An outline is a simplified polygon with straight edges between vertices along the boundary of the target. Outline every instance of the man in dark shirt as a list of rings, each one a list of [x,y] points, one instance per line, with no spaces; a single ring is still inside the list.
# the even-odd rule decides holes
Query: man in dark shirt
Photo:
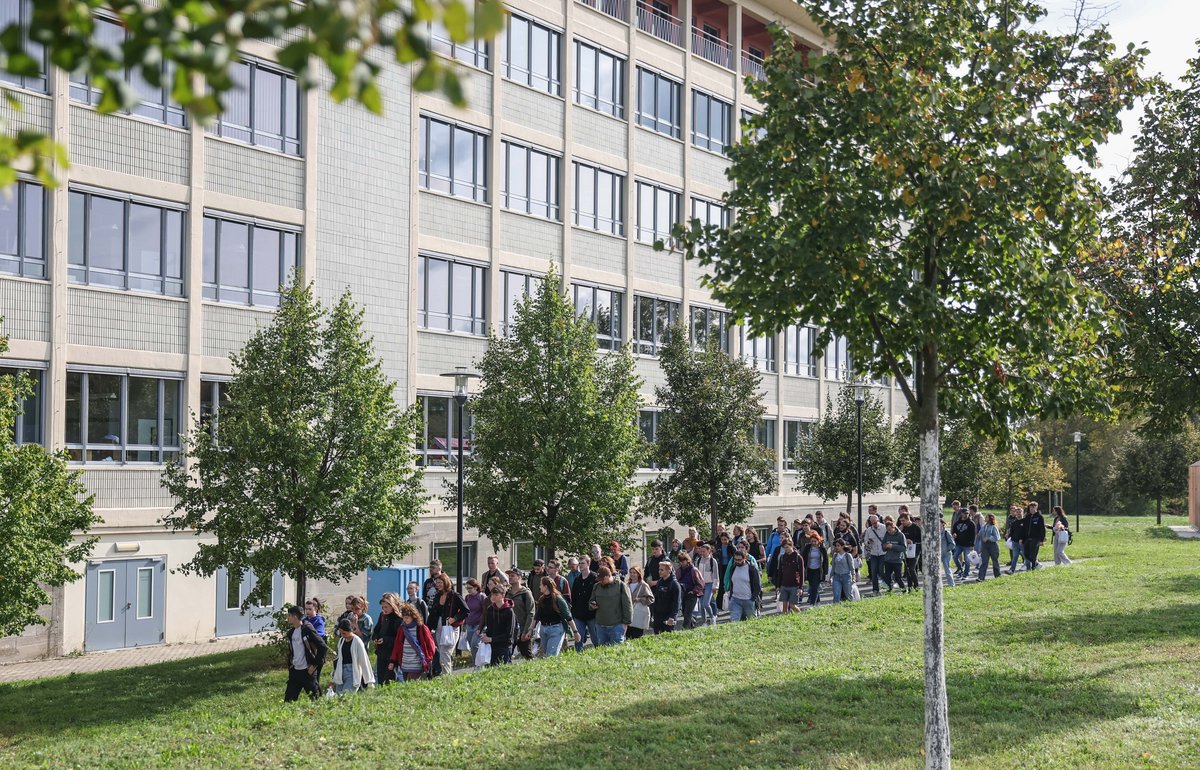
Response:
[[[910,557],[906,553],[904,562],[905,566],[904,578],[909,588],[919,588],[918,573],[918,565],[921,553],[922,543],[922,534],[921,527],[912,521],[907,506],[899,506],[898,527],[910,544],[914,544],[916,548],[914,556]]]
[[[664,550],[663,542],[660,540],[654,540],[651,545],[651,555],[647,561],[643,572],[644,578],[652,588],[657,584],[659,575],[658,567],[660,563],[667,560]]]
[[[964,508],[959,508],[951,530],[955,542],[954,555],[957,577],[965,578],[966,571],[970,568],[965,555],[973,550],[976,533],[975,523],[970,519],[968,511]]]
[[[1013,505],[1010,509],[1010,517],[1006,529],[1007,539],[1012,542],[1012,550],[1009,574],[1015,573],[1018,558],[1024,558],[1028,566],[1028,558],[1024,553],[1025,538],[1027,529],[1023,508]]]
[[[576,652],[582,651],[584,644],[590,636],[595,636],[594,629],[595,610],[591,606],[592,592],[597,582],[597,574],[590,569],[590,560],[581,558],[579,565],[579,575],[576,579],[570,598],[571,610],[578,633],[578,639],[575,643]]]
[[[1038,508],[1038,504],[1035,500],[1029,504],[1028,513],[1024,520],[1024,538],[1023,551],[1027,569],[1033,570],[1038,568],[1038,552],[1046,536],[1046,527],[1044,519]]]

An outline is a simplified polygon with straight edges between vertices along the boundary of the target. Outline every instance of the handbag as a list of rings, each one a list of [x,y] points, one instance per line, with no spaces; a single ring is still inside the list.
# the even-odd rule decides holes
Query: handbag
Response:
[[[634,604],[632,609],[631,626],[643,630],[647,629],[650,624],[650,612],[649,607],[639,602]]]
[[[470,652],[470,640],[468,634],[462,632],[459,636],[456,648],[459,651],[463,651]]]
[[[455,644],[455,628],[444,621],[439,626],[438,631],[437,642],[438,646],[451,645]]]
[[[480,642],[477,648],[474,661],[475,667],[480,668],[487,666],[491,663],[491,659],[492,653],[491,644],[486,642]]]

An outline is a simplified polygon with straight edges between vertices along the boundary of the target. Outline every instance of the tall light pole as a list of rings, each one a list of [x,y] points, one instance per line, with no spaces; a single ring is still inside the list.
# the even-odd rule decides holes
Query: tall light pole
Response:
[[[1075,502],[1076,524],[1076,532],[1079,532],[1080,524],[1080,452],[1083,434],[1077,430],[1073,435],[1075,450]]]
[[[865,397],[865,386],[860,383],[855,385],[855,400],[857,408],[857,513],[859,537],[863,531],[863,455],[862,432],[862,416]]]
[[[441,376],[454,378],[454,400],[457,406],[456,416],[457,428],[456,444],[457,448],[457,529],[456,552],[456,590],[461,594],[463,588],[464,495],[463,434],[464,408],[468,398],[468,384],[470,379],[481,376],[467,370],[466,366],[458,366],[454,372],[444,373]]]

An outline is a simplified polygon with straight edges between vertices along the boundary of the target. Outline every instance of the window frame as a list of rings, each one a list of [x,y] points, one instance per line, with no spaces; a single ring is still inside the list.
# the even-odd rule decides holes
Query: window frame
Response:
[[[15,271],[0,267],[0,275],[49,280],[49,262],[47,256],[47,247],[49,236],[47,214],[48,210],[46,190],[42,184],[21,178],[8,189],[14,193],[16,208],[18,236],[16,254],[0,254],[0,264],[15,265]],[[41,257],[34,257],[29,255],[30,231],[33,224],[38,224],[38,234]],[[40,217],[36,223],[32,221],[28,203],[30,194],[35,189],[40,197]]]
[[[49,94],[49,72],[48,59],[44,46],[30,38],[29,32],[32,22],[33,0],[19,0],[16,4],[16,18],[4,27],[16,24],[21,28],[21,41],[26,53],[39,62],[40,68],[40,76],[31,76],[19,75],[5,71],[0,71],[0,81],[11,87],[41,94]]]
[[[765,373],[777,373],[778,369],[777,358],[777,335],[754,335],[747,327],[741,327],[742,358],[749,365],[758,371]]]
[[[623,290],[586,282],[573,282],[571,298],[577,314],[588,319],[596,327],[597,348],[603,350],[616,351],[622,347],[623,304],[624,294]],[[604,333],[599,326],[597,320],[598,295],[607,292],[610,306],[609,333]],[[585,303],[584,307],[588,308],[589,313],[580,312],[580,293],[590,293],[590,303]],[[615,313],[611,311],[612,307],[616,309]]]
[[[637,81],[637,104],[635,123],[642,127],[678,140],[682,138],[682,83],[652,69],[639,65],[636,69]],[[670,114],[665,117],[658,115],[658,107],[660,103],[660,91],[664,88],[670,89]],[[653,91],[648,100],[643,97],[646,83],[644,77],[652,79]],[[644,110],[643,106],[650,107],[651,111]]]
[[[63,441],[70,455],[69,463],[81,465],[146,466],[164,465],[178,461],[182,451],[182,442],[179,437],[182,431],[185,408],[184,375],[180,373],[133,370],[110,370],[94,367],[68,367],[66,374],[70,393],[70,378],[80,376],[79,442]],[[119,444],[100,444],[89,441],[90,380],[91,376],[114,376],[120,378],[119,393],[119,407],[121,440]],[[156,406],[157,412],[155,429],[159,439],[157,444],[130,443],[128,426],[129,418],[129,385],[132,378],[152,380],[157,382]],[[176,429],[168,432],[166,407],[168,383],[172,383],[177,390],[174,423]],[[129,452],[157,452],[158,460],[129,460]],[[88,459],[88,452],[118,452],[121,459]],[[66,422],[67,436],[70,432],[71,422],[68,409]],[[166,442],[167,435],[173,435],[176,443],[172,444]]]
[[[656,444],[660,413],[665,410],[658,408],[643,408],[638,408],[638,428],[643,439],[649,445]],[[653,458],[653,446],[648,446],[646,454],[639,461],[638,471],[658,471],[665,470]],[[649,415],[650,429],[649,435],[645,432],[643,421],[643,415]]]
[[[682,216],[681,208],[683,196],[682,192],[677,189],[646,180],[637,179],[635,188],[637,211],[637,220],[635,228],[635,240],[642,243],[652,244],[661,239],[664,243],[671,244],[673,239],[670,231],[675,225],[679,224]],[[660,224],[658,220],[659,210],[659,193],[664,193],[670,196],[673,219],[665,233],[659,230]],[[642,202],[645,191],[652,191],[654,203],[652,207],[653,221],[648,229],[642,222],[643,207]],[[645,239],[648,234],[650,239]]]
[[[482,129],[421,112],[419,116],[418,159],[418,188],[485,204],[489,202],[489,180],[490,133]],[[449,176],[444,178],[433,171],[431,163],[431,130],[435,124],[447,129]],[[455,173],[457,165],[455,155],[458,144],[456,132],[463,132],[471,136],[472,154],[472,179],[468,181],[459,181]],[[445,189],[433,185],[435,180],[445,184]]]
[[[417,278],[418,286],[417,327],[422,330],[466,335],[479,337],[486,336],[488,331],[488,266],[477,262],[441,254],[423,251],[418,253]],[[429,259],[446,263],[446,309],[446,328],[430,325]],[[456,266],[470,270],[471,284],[469,291],[472,306],[468,315],[460,315],[455,312],[455,288]],[[471,329],[467,330],[457,328],[458,319],[464,319]]]
[[[692,88],[692,109],[691,142],[693,146],[726,156],[725,148],[732,144],[732,122],[733,104],[705,91]],[[714,133],[712,123],[714,107],[720,111],[720,133]],[[705,129],[701,130],[701,115]]]
[[[625,90],[627,59],[589,41],[576,38],[574,44],[575,67],[574,72],[573,95],[575,104],[623,120],[625,119],[625,107],[626,97]],[[601,96],[601,85],[600,61],[602,57],[613,60],[612,101],[606,101]],[[594,75],[591,92],[587,91],[582,80],[583,71],[582,59],[585,54],[593,59],[592,71]]]
[[[777,455],[776,432],[778,421],[776,417],[770,416],[766,416],[761,418],[757,421],[752,429],[751,439],[759,446],[768,449]]]
[[[209,301],[236,306],[277,308],[283,292],[290,284],[290,277],[303,266],[303,228],[277,222],[240,216],[217,210],[205,210],[202,216],[202,238],[204,245],[202,257],[202,298]],[[225,224],[246,226],[246,286],[223,285],[221,281],[222,276],[220,248],[222,241],[221,231]],[[281,284],[273,290],[256,288],[254,281],[255,268],[255,233],[257,229],[267,230],[279,233],[279,252],[277,256]],[[211,248],[213,257],[213,281],[209,282],[204,277]],[[288,235],[294,244],[294,260],[291,266],[287,264],[287,253]],[[223,297],[221,292],[235,293],[245,292],[247,301]],[[208,221],[214,222],[211,238],[208,229]],[[267,302],[256,301],[260,296],[267,298]]]
[[[785,471],[796,471],[792,458],[801,436],[806,433],[810,435],[817,423],[815,420],[793,419],[783,419],[784,433],[784,453],[783,458]]]
[[[602,166],[579,160],[573,160],[574,196],[574,209],[573,214],[575,226],[601,233],[621,236],[625,236],[625,196],[626,177],[623,173]],[[611,219],[600,216],[600,180],[602,174],[611,177],[613,196],[611,202],[614,217]],[[594,211],[590,213],[584,212],[581,208],[583,177],[580,170],[584,170],[592,174],[592,199]],[[610,226],[602,228],[602,223]]]
[[[248,107],[247,125],[236,124],[226,118],[224,111],[216,116],[208,129],[209,133],[227,140],[274,151],[293,157],[303,157],[305,100],[296,76],[275,64],[252,57],[242,57],[232,65],[246,65],[248,69],[246,96]],[[257,108],[257,73],[261,70],[280,77],[280,119],[281,133],[277,135],[259,128],[256,118]],[[258,140],[260,134],[266,139],[278,139],[278,146]],[[289,135],[289,123],[295,121],[295,135]],[[289,116],[289,106],[293,101],[295,105],[295,116]],[[244,137],[237,135],[243,132],[249,136]]]
[[[444,574],[456,579],[457,567],[455,563],[457,557],[457,545],[456,541],[446,542],[436,542],[431,542],[431,559],[438,559],[442,562]],[[464,568],[462,574],[464,579],[477,577],[478,540],[463,541]],[[449,558],[441,552],[448,552],[453,558]]]
[[[726,354],[730,354],[731,335],[731,315],[729,311],[703,305],[694,304],[689,306],[688,316],[689,324],[688,328],[691,341],[692,349],[696,351],[704,350],[708,342],[708,334],[713,327],[712,321],[716,318],[720,344],[719,349]],[[698,315],[702,315],[705,332],[705,339],[701,342],[696,333]]]
[[[634,294],[632,313],[634,353],[658,357],[661,346],[666,343],[668,333],[679,321],[682,311],[682,302],[652,295]],[[644,329],[641,320],[641,311],[643,303],[649,303],[652,321],[649,340],[643,336]],[[659,310],[661,306],[666,308],[666,327],[661,329]]]
[[[48,362],[0,359],[0,376],[27,376],[33,380],[33,390],[29,395],[22,398],[18,405],[19,410],[11,427],[15,445],[22,446],[27,444],[45,446],[45,419],[46,415],[45,382],[48,366]],[[30,415],[34,421],[34,437],[26,438]]]
[[[513,140],[501,139],[503,161],[501,193],[501,204],[505,209],[557,222],[561,220],[561,178],[562,156],[533,145]],[[547,191],[546,200],[534,200],[533,166],[536,155],[545,158]],[[513,192],[511,180],[512,157],[514,153],[523,154],[525,189],[522,194]]]
[[[511,12],[504,31],[503,76],[508,80],[554,96],[562,96],[562,73],[563,31],[527,16]],[[552,46],[547,56],[548,69],[553,70],[544,74],[536,72],[534,67],[535,59],[534,45],[535,33],[538,29],[549,36]],[[521,66],[514,64],[512,57],[512,42],[518,23],[527,25],[525,32],[525,52],[527,61]]]
[[[545,279],[544,275],[507,268],[501,268],[501,299],[502,303],[501,336],[507,337],[512,335],[513,330],[512,326],[515,320],[516,306],[512,303],[509,291],[509,285],[510,279],[522,279],[525,285],[518,301],[533,294],[539,282]]]
[[[450,39],[449,33],[440,21],[429,21],[427,25],[430,48],[435,52],[445,57],[486,72],[490,71],[491,55],[490,42],[473,37],[469,42],[457,43]]]
[[[188,273],[189,251],[188,227],[189,211],[185,204],[81,186],[68,187],[68,220],[67,259],[68,283],[82,286],[99,287],[169,297],[185,297],[185,277]],[[119,272],[108,268],[93,267],[91,238],[93,201],[97,198],[122,205],[122,268]],[[130,270],[131,252],[130,214],[134,205],[159,209],[159,273],[156,277],[148,273],[134,273]],[[179,213],[179,276],[169,275],[167,263],[168,213]],[[75,254],[71,237],[71,224],[75,219],[73,202],[79,199],[75,196],[82,196],[84,204],[81,224],[83,241],[80,254],[81,263],[74,262]],[[91,280],[93,271],[100,275],[121,276],[121,285]],[[159,283],[158,291],[131,285],[131,279],[145,281],[158,279]]]
[[[432,391],[419,391],[416,398],[421,417],[421,427],[416,437],[417,446],[415,450],[417,467],[449,469],[457,460],[457,406],[452,394]],[[447,427],[446,443],[444,451],[431,449],[431,437],[429,431],[429,399],[437,399],[446,401],[447,411],[446,423]],[[463,407],[464,427],[463,451],[464,459],[473,453],[474,421],[470,409]],[[441,439],[443,436],[434,436],[433,439]]]
[[[819,330],[815,326],[803,324],[795,324],[785,328],[783,333],[784,341],[784,375],[818,378],[820,355],[812,344],[815,340]]]
[[[844,382],[849,382],[852,371],[852,363],[849,358],[848,343],[848,337],[835,334],[827,345],[823,358],[825,379],[829,381]]]

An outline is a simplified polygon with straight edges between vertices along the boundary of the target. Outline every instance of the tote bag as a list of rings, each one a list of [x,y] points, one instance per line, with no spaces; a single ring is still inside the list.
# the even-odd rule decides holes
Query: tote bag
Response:
[[[443,622],[439,626],[437,640],[438,646],[453,645],[455,642],[455,628],[452,626]]]
[[[486,642],[480,642],[477,649],[474,661],[475,667],[480,668],[490,665],[491,657],[492,653],[491,644]]]

